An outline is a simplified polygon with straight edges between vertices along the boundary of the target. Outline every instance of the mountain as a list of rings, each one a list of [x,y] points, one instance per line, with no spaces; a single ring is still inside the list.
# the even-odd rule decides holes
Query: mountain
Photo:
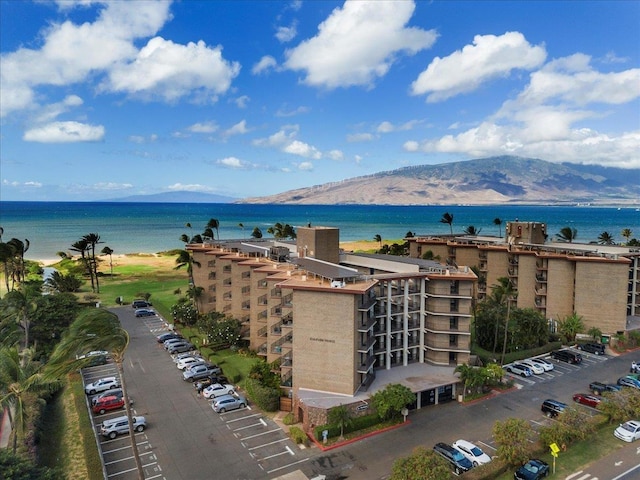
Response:
[[[232,203],[238,200],[238,198],[206,193],[186,191],[174,191],[172,192],[165,192],[156,194],[142,195],[135,195],[114,199],[105,200],[111,202],[124,202],[147,203]]]
[[[640,169],[626,169],[565,163],[559,164],[537,159],[508,156],[499,156],[451,163],[407,167],[315,186],[293,190],[269,196],[243,199],[239,203],[272,204],[378,204],[382,205],[523,204],[565,204],[570,203],[613,204],[637,204],[640,198]]]

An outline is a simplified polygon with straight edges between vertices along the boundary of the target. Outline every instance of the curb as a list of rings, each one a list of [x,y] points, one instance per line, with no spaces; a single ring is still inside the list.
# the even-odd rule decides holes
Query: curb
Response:
[[[399,424],[395,425],[379,430],[362,435],[345,441],[333,444],[329,446],[324,446],[314,438],[307,434],[308,438],[323,452],[329,451],[347,445],[351,444],[376,435],[384,433],[388,431],[400,428],[412,422],[409,419]]]

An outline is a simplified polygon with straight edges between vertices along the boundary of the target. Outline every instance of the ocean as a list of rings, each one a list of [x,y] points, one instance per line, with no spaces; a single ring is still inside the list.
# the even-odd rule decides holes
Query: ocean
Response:
[[[260,228],[264,237],[270,237],[266,229],[278,222],[296,227],[305,225],[336,227],[340,229],[340,241],[373,240],[376,235],[389,240],[402,239],[409,231],[417,235],[450,233],[450,226],[439,221],[446,211],[453,215],[453,231],[458,234],[471,224],[484,235],[498,235],[499,231],[493,220],[500,217],[503,231],[507,221],[537,221],[546,223],[550,237],[566,226],[577,229],[577,242],[583,243],[594,242],[603,231],[609,232],[617,243],[625,241],[620,232],[626,228],[632,229],[635,238],[640,238],[640,210],[636,207],[544,206],[529,205],[461,206],[301,205],[277,205],[91,202],[0,202],[0,225],[3,229],[2,242],[14,238],[31,242],[25,258],[36,260],[57,258],[58,251],[69,252],[70,245],[89,233],[99,233],[104,246],[109,246],[115,254],[138,253],[153,253],[185,247],[179,238],[183,233],[191,236],[202,232],[210,218],[219,220],[219,238],[224,239],[249,239],[254,227]]]

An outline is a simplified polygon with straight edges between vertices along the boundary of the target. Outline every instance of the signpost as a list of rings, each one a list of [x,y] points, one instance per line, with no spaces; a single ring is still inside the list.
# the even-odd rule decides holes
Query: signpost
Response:
[[[552,443],[551,445],[550,443],[551,454],[553,457],[553,472],[555,475],[556,459],[560,450],[556,443]]]

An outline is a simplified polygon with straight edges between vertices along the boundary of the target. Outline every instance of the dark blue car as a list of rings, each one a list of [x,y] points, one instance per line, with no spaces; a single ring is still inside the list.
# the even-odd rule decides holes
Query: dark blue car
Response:
[[[545,462],[541,460],[537,459],[531,459],[518,469],[514,474],[514,480],[538,480],[548,476],[550,472],[549,465]]]

